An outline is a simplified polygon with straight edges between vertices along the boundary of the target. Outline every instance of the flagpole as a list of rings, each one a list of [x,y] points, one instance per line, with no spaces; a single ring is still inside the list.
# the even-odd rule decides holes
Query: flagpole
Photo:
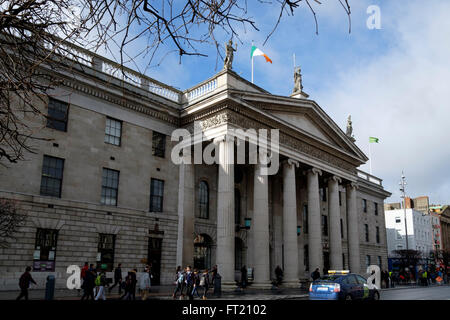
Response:
[[[251,82],[254,83],[254,67],[253,60],[253,56],[252,54],[251,61]],[[252,49],[254,45],[254,44],[253,40],[252,43]]]
[[[371,148],[371,143],[369,140],[369,159],[370,171],[370,175],[372,175],[372,166],[371,161],[372,163]]]

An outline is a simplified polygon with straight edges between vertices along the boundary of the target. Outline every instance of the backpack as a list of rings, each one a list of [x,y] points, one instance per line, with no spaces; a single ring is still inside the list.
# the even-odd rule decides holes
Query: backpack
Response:
[[[98,275],[95,280],[95,284],[96,286],[100,286],[101,284],[101,275]]]
[[[177,281],[179,283],[183,283],[185,276],[184,278],[184,273],[180,273],[178,276]]]

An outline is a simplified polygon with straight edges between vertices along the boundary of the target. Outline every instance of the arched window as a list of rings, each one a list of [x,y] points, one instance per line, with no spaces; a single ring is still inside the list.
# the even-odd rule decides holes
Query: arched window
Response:
[[[209,190],[208,185],[206,181],[201,181],[199,185],[199,204],[198,217],[206,219],[210,218],[209,217]]]
[[[237,189],[235,189],[235,224],[240,225],[241,215],[241,198],[240,191]]]
[[[194,240],[194,268],[201,270],[207,269],[211,269],[211,251],[212,239],[208,235],[204,234],[198,234]]]

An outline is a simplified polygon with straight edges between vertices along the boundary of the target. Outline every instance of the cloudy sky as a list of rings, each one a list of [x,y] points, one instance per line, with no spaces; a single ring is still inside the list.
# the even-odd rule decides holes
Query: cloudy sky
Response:
[[[374,136],[380,139],[380,144],[372,144],[372,164],[373,174],[383,179],[384,187],[393,194],[387,201],[400,201],[398,183],[403,169],[407,180],[407,196],[429,195],[431,203],[450,203],[450,148],[447,144],[450,136],[447,124],[450,118],[450,62],[450,1],[442,0],[349,0],[352,7],[351,23],[352,33],[348,32],[348,17],[337,0],[323,0],[321,5],[315,5],[319,24],[319,35],[315,34],[314,18],[306,6],[299,7],[294,16],[286,16],[276,31],[263,47],[264,38],[271,30],[277,18],[276,2],[262,6],[255,1],[250,11],[261,31],[257,32],[247,28],[246,33],[242,32],[233,64],[233,69],[244,78],[251,79],[250,47],[252,41],[274,61],[272,65],[266,63],[262,57],[255,59],[255,84],[275,94],[290,95],[293,84],[293,53],[302,69],[304,91],[324,109],[345,132],[347,115],[352,116],[356,144],[368,155],[369,151],[368,136]],[[161,65],[147,70],[147,75],[183,90],[188,88],[216,73],[216,55],[213,48],[205,47],[202,52],[209,54],[207,58],[183,58],[180,65],[176,54],[168,55]],[[367,9],[370,5],[378,5],[381,10],[381,30],[369,30],[365,24],[368,18]],[[368,172],[370,167],[367,163],[360,168]]]

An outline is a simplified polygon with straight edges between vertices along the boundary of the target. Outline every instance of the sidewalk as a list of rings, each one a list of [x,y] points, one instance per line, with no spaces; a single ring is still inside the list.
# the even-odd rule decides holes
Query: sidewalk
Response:
[[[434,284],[429,284],[428,286],[424,286],[418,285],[415,283],[411,283],[411,284],[404,285],[406,284],[399,285],[395,285],[395,287],[386,288],[382,288],[381,291],[389,290],[393,290],[415,288],[425,288],[434,287],[445,286],[449,286],[450,284],[440,284],[442,285]]]
[[[266,300],[295,299],[308,297],[307,291],[300,289],[285,288],[266,290],[259,290],[248,288],[244,290],[237,290],[230,292],[222,292],[221,296],[215,296],[211,288],[207,295],[209,300]],[[172,300],[172,294],[174,290],[174,286],[155,286],[150,289],[149,299],[166,300]],[[83,289],[78,294],[78,290],[60,289],[56,289],[54,295],[54,300],[80,300],[83,293]],[[45,290],[41,289],[34,289],[32,287],[29,291],[29,300],[45,300]],[[0,291],[0,300],[14,300],[19,294],[19,290],[15,291]],[[107,292],[107,300],[118,300],[120,296],[116,287],[111,294]],[[136,300],[140,300],[139,291],[137,288],[136,293]],[[199,298],[194,299],[198,300]]]

